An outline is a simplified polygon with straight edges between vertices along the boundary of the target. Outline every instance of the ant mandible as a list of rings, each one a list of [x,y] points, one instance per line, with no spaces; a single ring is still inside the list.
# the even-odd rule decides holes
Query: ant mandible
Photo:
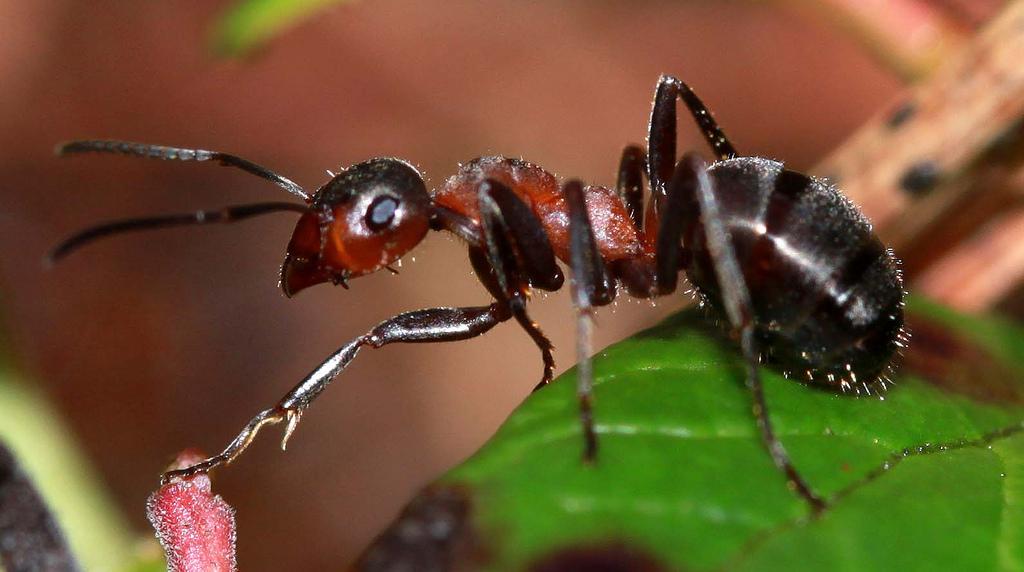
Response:
[[[96,239],[120,233],[173,226],[233,222],[267,213],[288,211],[300,213],[280,272],[280,285],[287,297],[323,281],[346,286],[350,279],[385,269],[414,247],[432,230],[452,232],[468,245],[471,267],[495,301],[486,306],[424,309],[391,317],[336,351],[272,407],[257,414],[221,453],[188,468],[166,473],[164,479],[204,472],[236,459],[264,425],[285,422],[283,448],[307,407],[348,365],[363,347],[379,348],[392,343],[448,342],[476,337],[512,318],[528,333],[543,355],[543,373],[537,389],[551,381],[554,365],[552,345],[526,311],[530,289],[559,290],[565,281],[558,260],[571,268],[571,296],[577,312],[578,397],[585,463],[596,460],[598,443],[592,409],[591,333],[593,308],[611,303],[620,285],[633,297],[651,298],[675,292],[680,271],[685,271],[701,300],[739,336],[756,422],[772,459],[798,493],[816,512],[825,505],[794,467],[770,423],[758,368],[762,357],[778,364],[787,376],[839,390],[884,391],[892,356],[907,341],[903,326],[904,291],[897,260],[872,231],[871,223],[831,184],[785,168],[779,161],[739,155],[691,87],[674,77],[662,76],[657,85],[649,126],[648,151],[631,144],[623,152],[615,191],[570,180],[560,185],[555,176],[533,163],[501,157],[480,157],[469,162],[432,194],[413,165],[397,158],[377,158],[348,167],[311,195],[296,183],[250,161],[225,153],[113,141],[75,141],[60,146],[57,153],[107,152],[169,160],[214,161],[267,179],[302,199],[305,204],[266,202],[185,214],[119,220],[85,229],[62,242],[50,255],[53,261]],[[693,152],[676,161],[676,99],[682,99],[717,159],[709,166]],[[644,208],[643,179],[646,174],[652,196]]]

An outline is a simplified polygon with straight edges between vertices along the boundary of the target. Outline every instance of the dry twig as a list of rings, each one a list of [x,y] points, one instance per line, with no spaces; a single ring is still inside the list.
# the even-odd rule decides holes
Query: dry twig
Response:
[[[879,234],[907,261],[905,270],[917,289],[966,310],[982,310],[1000,302],[1024,277],[1024,133],[1021,129],[1024,105],[1024,1],[1015,1],[925,82],[908,90],[901,103],[861,129],[817,168],[818,173],[837,180],[851,197],[861,204],[879,228]]]

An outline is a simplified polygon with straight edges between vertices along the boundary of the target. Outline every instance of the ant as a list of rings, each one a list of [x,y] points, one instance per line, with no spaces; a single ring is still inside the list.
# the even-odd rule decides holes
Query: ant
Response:
[[[75,141],[59,146],[56,153],[106,152],[168,160],[218,162],[272,181],[305,203],[263,202],[185,214],[119,220],[87,228],[60,243],[49,256],[54,261],[99,238],[134,231],[175,226],[233,222],[273,212],[294,212],[300,214],[280,271],[280,287],[288,298],[313,285],[329,282],[346,287],[353,278],[388,268],[432,231],[449,231],[468,244],[470,264],[494,301],[484,306],[422,309],[393,316],[337,350],[272,407],[257,414],[219,455],[163,475],[163,480],[204,472],[237,459],[264,425],[285,422],[283,448],[306,409],[365,347],[377,348],[394,343],[450,342],[483,335],[499,323],[514,319],[540,349],[544,368],[537,390],[551,381],[554,365],[551,343],[526,311],[531,289],[555,291],[565,283],[559,260],[571,269],[571,293],[577,316],[578,401],[585,464],[596,461],[598,446],[592,403],[591,331],[594,308],[611,303],[620,286],[633,297],[652,298],[675,292],[680,271],[685,271],[700,301],[739,337],[756,422],[770,455],[797,494],[817,513],[826,505],[795,468],[770,423],[759,371],[762,358],[777,363],[787,376],[840,391],[881,391],[887,388],[891,359],[908,338],[903,326],[904,290],[898,262],[873,232],[870,222],[832,184],[785,168],[779,161],[740,155],[690,86],[672,76],[661,76],[656,88],[646,150],[634,144],[623,149],[615,190],[570,180],[560,184],[555,176],[533,163],[497,156],[479,157],[464,165],[438,189],[429,193],[417,168],[402,159],[383,157],[358,163],[335,175],[312,195],[291,180],[244,159],[225,153],[115,141]],[[676,162],[676,99],[682,100],[716,157],[710,166],[692,151]],[[645,176],[652,194],[645,207],[643,192]]]

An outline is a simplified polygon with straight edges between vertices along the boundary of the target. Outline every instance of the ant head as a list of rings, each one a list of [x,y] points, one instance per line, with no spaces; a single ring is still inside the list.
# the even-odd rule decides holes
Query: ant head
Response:
[[[346,279],[374,272],[389,265],[418,244],[429,230],[430,199],[422,178],[415,168],[403,161],[392,158],[376,158],[353,166],[335,176],[312,196],[309,212],[301,217],[293,233],[281,271],[281,288],[288,297],[310,286],[329,281],[346,286]]]

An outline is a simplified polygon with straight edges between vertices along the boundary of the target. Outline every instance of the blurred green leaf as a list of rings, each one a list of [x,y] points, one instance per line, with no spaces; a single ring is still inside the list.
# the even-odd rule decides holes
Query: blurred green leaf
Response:
[[[282,32],[319,11],[331,5],[352,0],[242,0],[234,4],[218,21],[214,30],[214,47],[218,54],[235,57],[249,53]]]
[[[30,475],[63,529],[76,557],[85,570],[117,570],[136,561],[138,540],[105,492],[74,439],[58,414],[39,391],[35,390],[13,370],[0,365],[0,437],[14,453],[23,469]],[[158,548],[154,553],[159,561]],[[156,549],[155,539],[150,542]]]
[[[451,558],[471,558],[490,570],[557,569],[617,562],[621,566],[657,563],[669,570],[1024,570],[1024,408],[1020,380],[1024,374],[1024,333],[1009,324],[960,316],[918,300],[912,306],[923,339],[918,343],[928,378],[904,366],[897,385],[883,398],[839,395],[797,384],[767,370],[765,382],[770,414],[798,469],[831,506],[819,519],[810,518],[807,505],[794,495],[762,446],[751,412],[738,351],[713,331],[697,311],[686,312],[602,352],[596,360],[596,416],[601,448],[597,466],[583,467],[573,369],[548,388],[529,397],[482,450],[423,493],[407,511],[404,524],[436,520],[438,491],[465,496],[466,518],[448,516],[447,530],[458,527],[462,553]],[[385,536],[367,554],[369,558],[402,558],[415,551],[397,536]],[[963,373],[1003,377],[977,386],[964,383]]]

